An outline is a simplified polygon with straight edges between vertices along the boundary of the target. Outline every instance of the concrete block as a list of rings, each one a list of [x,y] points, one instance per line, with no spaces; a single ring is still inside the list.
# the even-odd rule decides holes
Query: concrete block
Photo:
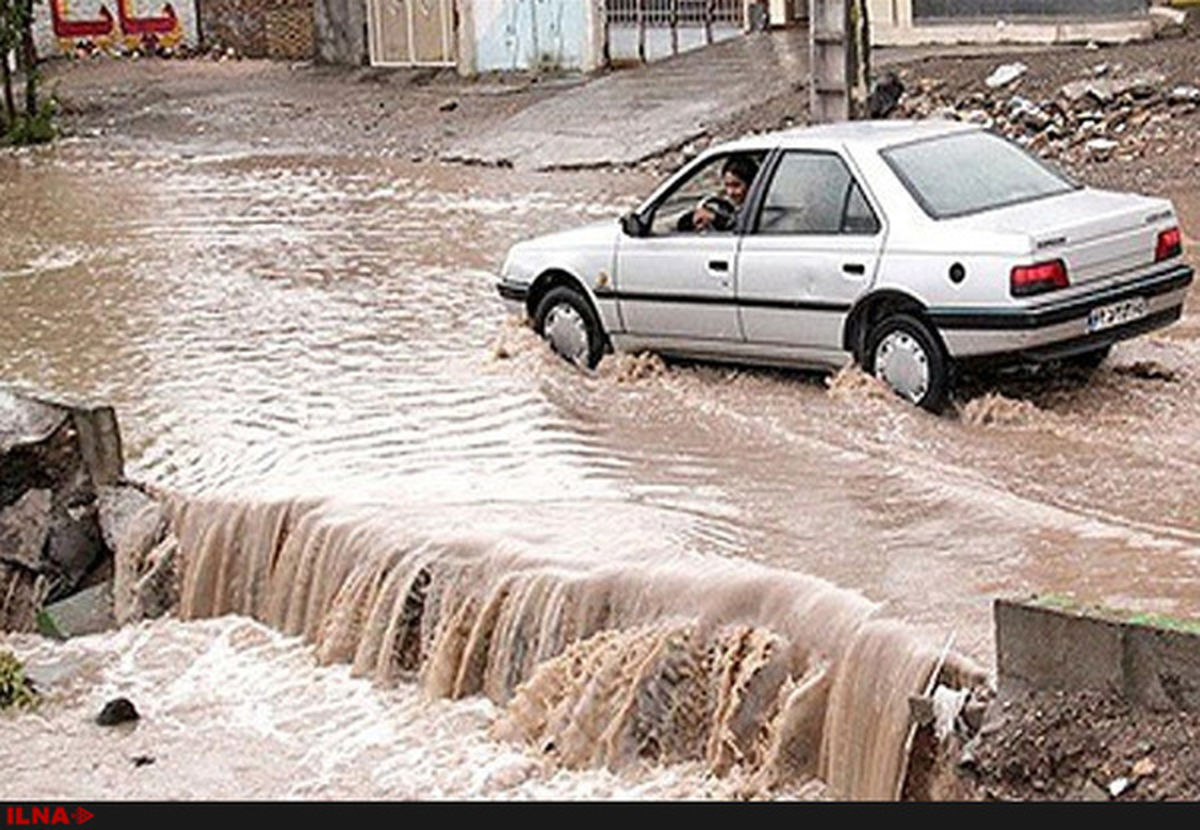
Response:
[[[1119,628],[1106,622],[1027,603],[997,600],[994,606],[999,691],[1001,695],[1027,688],[1038,689],[1096,689],[1119,693],[1124,683],[1122,635]]]
[[[1020,601],[997,599],[994,606],[996,633],[998,686],[1002,697],[1028,689],[1076,691],[1091,690],[1117,694],[1132,704],[1160,711],[1177,710],[1200,711],[1200,621],[1145,615],[1114,609],[1085,607],[1055,598],[1037,598]]]
[[[113,629],[116,625],[113,613],[112,582],[105,582],[79,592],[67,598],[46,606],[44,610],[57,631],[68,637],[91,634]]]

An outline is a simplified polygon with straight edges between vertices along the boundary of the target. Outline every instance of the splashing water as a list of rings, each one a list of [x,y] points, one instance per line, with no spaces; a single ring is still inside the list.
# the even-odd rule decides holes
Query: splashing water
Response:
[[[909,696],[926,688],[937,656],[909,627],[875,619],[877,605],[816,578],[715,558],[649,560],[633,553],[600,559],[578,551],[537,555],[509,538],[491,538],[485,533],[432,533],[415,527],[393,508],[296,501],[261,504],[181,500],[172,507],[183,560],[180,615],[186,619],[240,613],[313,643],[321,663],[351,663],[352,673],[386,685],[415,680],[432,696],[458,698],[482,694],[507,708],[495,734],[527,742],[564,767],[620,769],[639,762],[701,762],[718,775],[735,771],[762,790],[819,775],[840,798],[896,798],[904,775]]]

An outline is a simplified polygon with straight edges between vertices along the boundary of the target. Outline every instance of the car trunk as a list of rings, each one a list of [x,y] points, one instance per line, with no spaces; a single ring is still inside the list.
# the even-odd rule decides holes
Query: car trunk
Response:
[[[1029,236],[1033,246],[1032,263],[1062,259],[1066,264],[1071,286],[1082,286],[1102,282],[1153,264],[1158,232],[1175,223],[1169,203],[1163,200],[1128,194],[1088,189],[1081,189],[1064,194],[976,214],[959,220],[964,226],[986,230],[1017,233]]]

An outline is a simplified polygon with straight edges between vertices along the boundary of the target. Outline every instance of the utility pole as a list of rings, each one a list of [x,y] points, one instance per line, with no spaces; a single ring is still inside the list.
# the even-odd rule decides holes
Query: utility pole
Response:
[[[869,85],[869,22],[867,12],[868,0],[809,0],[810,80],[810,123],[827,123],[865,117]]]

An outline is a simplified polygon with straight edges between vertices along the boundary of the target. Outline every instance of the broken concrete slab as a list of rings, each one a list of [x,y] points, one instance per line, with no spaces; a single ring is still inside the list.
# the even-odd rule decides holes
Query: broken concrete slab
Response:
[[[46,606],[44,612],[56,630],[66,637],[81,636],[111,630],[117,624],[113,614],[113,586],[111,582],[104,582],[84,590],[64,599]]]
[[[1114,693],[1133,704],[1159,711],[1175,710],[1200,711],[1200,620],[1187,620],[1102,608],[1080,606],[1060,598],[1046,597],[1020,601],[996,600],[995,610],[998,686],[1002,698],[1028,689],[1073,691],[1090,690]]]

